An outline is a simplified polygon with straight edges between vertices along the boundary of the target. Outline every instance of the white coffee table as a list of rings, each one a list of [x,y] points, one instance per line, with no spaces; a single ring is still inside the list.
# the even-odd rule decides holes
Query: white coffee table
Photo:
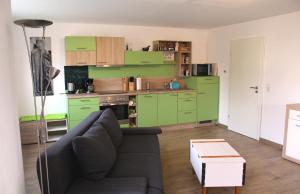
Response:
[[[244,158],[233,148],[223,139],[191,139],[190,142],[190,160],[193,167],[195,173],[202,186],[202,194],[207,194],[207,187],[235,187],[235,193],[238,194],[240,193],[240,188],[245,184],[246,162]]]

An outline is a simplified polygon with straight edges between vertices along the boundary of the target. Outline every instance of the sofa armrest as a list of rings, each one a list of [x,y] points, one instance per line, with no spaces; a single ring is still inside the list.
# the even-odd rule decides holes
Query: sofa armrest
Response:
[[[67,193],[81,193],[94,193],[125,194],[147,194],[147,179],[144,177],[134,177],[114,178],[110,177],[112,178],[105,178],[101,180],[97,181],[91,181],[86,179],[80,178],[73,182]]]
[[[136,127],[134,128],[122,128],[123,134],[126,135],[154,135],[161,134],[162,132],[161,128],[155,127]]]

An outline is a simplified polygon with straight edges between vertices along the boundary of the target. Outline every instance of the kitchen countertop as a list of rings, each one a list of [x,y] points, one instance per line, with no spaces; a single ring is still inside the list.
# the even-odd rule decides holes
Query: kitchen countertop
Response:
[[[108,96],[106,95],[112,96],[127,95],[131,95],[148,94],[155,94],[166,93],[170,93],[187,92],[195,91],[197,90],[189,89],[180,89],[176,90],[166,89],[154,89],[152,90],[148,90],[134,91],[130,91],[122,93],[104,93],[106,94],[100,93],[96,93],[98,92],[87,94],[88,93],[76,94],[67,94],[67,97],[71,99],[74,98],[88,98],[93,97]]]

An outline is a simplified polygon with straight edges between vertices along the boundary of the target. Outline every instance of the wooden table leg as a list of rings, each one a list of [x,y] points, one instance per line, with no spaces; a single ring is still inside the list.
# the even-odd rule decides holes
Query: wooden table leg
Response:
[[[207,188],[206,187],[202,187],[202,194],[207,194]]]
[[[240,194],[240,187],[235,187],[235,194]]]

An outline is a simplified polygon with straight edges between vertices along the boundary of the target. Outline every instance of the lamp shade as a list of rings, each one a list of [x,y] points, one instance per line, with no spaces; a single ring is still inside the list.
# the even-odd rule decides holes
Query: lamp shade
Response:
[[[49,71],[49,75],[51,80],[55,79],[59,74],[60,72],[60,70],[54,67],[50,67]]]
[[[53,22],[51,21],[45,20],[41,20],[27,19],[23,19],[21,20],[17,20],[13,22],[17,25],[33,28],[39,28],[48,26],[53,24]]]

